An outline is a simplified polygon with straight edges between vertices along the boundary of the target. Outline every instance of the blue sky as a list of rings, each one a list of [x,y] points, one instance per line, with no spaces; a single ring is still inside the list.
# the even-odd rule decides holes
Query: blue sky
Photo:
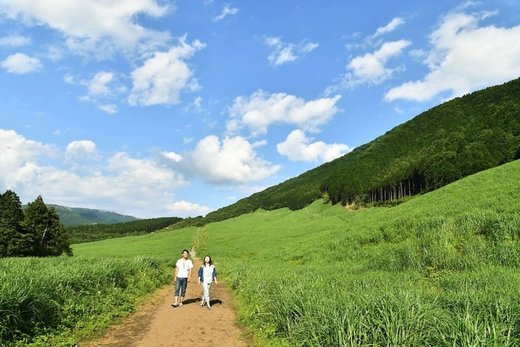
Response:
[[[497,0],[481,2],[425,1],[235,1],[203,0],[168,1],[154,0],[0,0],[0,190],[15,189],[25,204],[41,194],[46,202],[76,207],[98,208],[141,217],[201,215],[295,176],[352,150],[438,103],[489,86],[520,77],[520,3],[512,0]]]

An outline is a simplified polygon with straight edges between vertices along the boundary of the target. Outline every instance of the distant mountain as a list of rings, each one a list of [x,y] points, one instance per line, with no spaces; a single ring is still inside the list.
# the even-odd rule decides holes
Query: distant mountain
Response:
[[[60,221],[66,226],[71,226],[95,224],[113,224],[134,221],[139,219],[132,216],[124,215],[112,212],[102,210],[82,208],[75,208],[51,204],[46,205],[54,208],[60,217]]]

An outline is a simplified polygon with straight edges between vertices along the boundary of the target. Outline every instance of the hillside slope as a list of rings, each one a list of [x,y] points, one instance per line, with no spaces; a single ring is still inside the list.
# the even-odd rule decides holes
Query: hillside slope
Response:
[[[259,208],[270,210],[283,207],[299,209],[327,193],[333,203],[358,201],[372,203],[380,201],[393,200],[423,192],[432,190],[477,172],[520,158],[520,78],[502,85],[492,87],[449,101],[423,113],[342,157],[230,205],[208,214],[206,218],[190,221],[197,226],[208,222],[222,220],[253,211]]]
[[[74,245],[74,254],[82,256],[95,255],[120,256],[150,254],[166,257],[187,244],[166,241],[183,236],[186,241],[194,235],[195,248],[203,254],[210,253],[220,273],[231,285],[238,299],[241,319],[260,340],[259,345],[358,346],[374,345],[389,346],[518,346],[520,342],[520,220],[520,189],[518,183],[520,164],[519,160],[469,176],[394,207],[378,207],[355,211],[317,201],[295,212],[285,208],[269,211],[261,210],[198,228],[169,230],[151,235]]]

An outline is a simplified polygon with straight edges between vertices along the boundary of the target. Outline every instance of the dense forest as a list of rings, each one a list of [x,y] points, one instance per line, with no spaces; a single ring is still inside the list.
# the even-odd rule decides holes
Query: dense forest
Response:
[[[0,257],[15,256],[54,256],[64,254],[72,255],[66,231],[55,210],[46,206],[41,196],[39,196],[24,209],[18,196],[14,191],[8,190],[0,196]]]
[[[159,230],[176,223],[182,220],[182,218],[176,217],[163,217],[159,218],[143,219],[139,220],[114,224],[95,224],[76,226],[71,226],[66,228],[70,237],[71,243],[77,243],[86,242],[118,237],[144,234],[153,232]]]
[[[200,225],[237,216],[261,208],[269,210],[284,207],[299,209],[324,196],[333,203],[352,204],[376,204],[387,203],[435,189],[474,173],[520,158],[520,78],[516,80],[459,97],[433,108],[398,126],[372,141],[333,161],[324,164],[299,176],[243,199],[231,205],[210,213],[204,218],[187,219],[177,225]]]

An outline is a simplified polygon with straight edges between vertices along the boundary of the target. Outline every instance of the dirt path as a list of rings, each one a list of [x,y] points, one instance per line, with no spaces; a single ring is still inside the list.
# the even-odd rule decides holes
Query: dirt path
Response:
[[[197,271],[201,263],[199,259],[195,258],[192,279],[188,287],[183,307],[173,308],[171,305],[173,301],[173,285],[160,289],[150,302],[146,304],[120,324],[110,329],[104,337],[79,345],[87,347],[128,347],[191,346],[195,347],[202,346],[248,346],[241,337],[241,332],[235,324],[236,317],[233,307],[231,294],[222,282],[217,285],[212,285],[211,292],[212,311],[200,306],[200,301],[202,290],[197,281]]]

